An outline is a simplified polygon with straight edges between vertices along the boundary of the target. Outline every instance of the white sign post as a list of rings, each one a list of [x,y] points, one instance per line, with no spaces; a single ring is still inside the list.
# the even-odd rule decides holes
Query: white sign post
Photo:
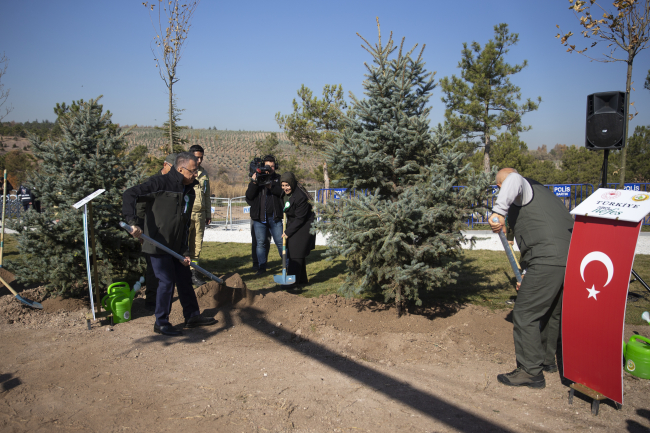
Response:
[[[91,235],[91,242],[93,257],[93,272],[95,280],[98,281],[97,268],[94,233],[94,227],[92,215],[92,205],[91,200],[105,192],[105,189],[99,189],[93,193],[73,205],[74,209],[78,209],[82,206],[84,207],[83,220],[85,255],[87,267],[87,272],[91,307],[92,317],[94,321],[96,319],[92,285],[91,271],[89,251],[89,246],[88,225],[90,225]],[[97,303],[97,311],[99,312],[100,305],[99,298],[99,291],[96,291]],[[88,326],[90,327],[90,322],[88,322]]]

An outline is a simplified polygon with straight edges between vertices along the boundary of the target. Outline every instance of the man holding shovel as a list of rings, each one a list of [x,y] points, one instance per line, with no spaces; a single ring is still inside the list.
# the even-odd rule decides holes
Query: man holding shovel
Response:
[[[187,152],[178,153],[174,166],[166,175],[152,177],[144,183],[127,189],[123,194],[123,213],[134,237],[139,238],[143,232],[139,226],[136,205],[138,201],[148,201],[144,229],[144,233],[185,258],[182,262],[174,258],[162,250],[147,242],[143,246],[143,252],[149,254],[154,273],[159,282],[156,299],[154,332],[170,336],[182,335],[182,331],[175,328],[169,323],[169,317],[175,284],[183,310],[186,327],[208,326],[218,322],[214,319],[201,316],[191,280],[189,249],[189,228],[192,208],[195,197],[194,190],[198,166],[195,156]]]
[[[496,183],[500,191],[491,215],[488,220],[493,232],[505,231],[505,219],[506,215],[521,253],[521,265],[525,275],[519,288],[513,314],[513,330],[517,367],[513,372],[497,375],[498,382],[510,386],[527,386],[533,388],[545,388],[544,372],[557,372],[555,357],[559,335],[563,284],[573,223],[573,219],[562,201],[543,185],[531,179],[522,178],[514,168],[504,168],[497,173]]]
[[[145,307],[151,311],[155,311],[157,288],[159,283],[153,271],[149,254],[143,252],[146,262],[146,269],[145,273],[146,289]],[[160,171],[152,176],[159,176],[166,175],[174,165],[177,155],[178,154],[169,154],[166,158]],[[138,225],[142,224],[146,224],[144,221],[146,217],[147,202],[138,202],[136,207],[139,220]]]

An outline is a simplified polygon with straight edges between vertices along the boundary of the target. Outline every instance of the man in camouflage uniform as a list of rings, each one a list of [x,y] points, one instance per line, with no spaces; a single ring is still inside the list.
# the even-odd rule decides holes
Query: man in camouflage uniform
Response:
[[[189,239],[190,255],[192,262],[198,264],[199,257],[201,252],[204,232],[206,224],[209,225],[211,221],[210,185],[208,176],[201,164],[203,160],[204,150],[200,145],[194,145],[190,147],[189,152],[197,158],[198,164],[197,185],[194,187],[196,196],[193,209],[192,209]],[[192,283],[195,285],[203,285],[204,281],[200,279],[196,270],[192,269]]]

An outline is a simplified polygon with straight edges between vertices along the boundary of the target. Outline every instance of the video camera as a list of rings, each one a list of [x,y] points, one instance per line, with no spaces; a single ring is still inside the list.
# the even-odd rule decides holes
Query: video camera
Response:
[[[262,158],[254,158],[249,167],[249,177],[252,177],[254,173],[257,173],[256,181],[258,185],[266,185],[271,183],[271,176],[273,173],[273,169],[265,164]]]

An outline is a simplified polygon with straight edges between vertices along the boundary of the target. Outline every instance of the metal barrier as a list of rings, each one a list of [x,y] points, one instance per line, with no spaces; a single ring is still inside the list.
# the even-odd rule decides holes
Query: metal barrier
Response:
[[[561,199],[569,211],[573,209],[593,193],[594,189],[593,185],[589,184],[550,184],[544,185],[552,191],[557,197]],[[468,226],[473,228],[474,224],[488,224],[487,220],[498,194],[498,187],[495,185],[488,187],[493,191],[481,205],[488,210],[485,216],[477,212],[472,214],[468,221]],[[463,186],[453,188],[465,188]]]
[[[11,199],[6,201],[6,205],[5,216],[9,218],[15,218],[19,217],[20,213],[25,211],[24,210],[21,200],[17,199]]]
[[[584,201],[587,197],[593,193],[594,189],[593,185],[589,184],[550,184],[545,186],[549,188],[552,192],[562,200],[568,210],[571,210]],[[475,224],[488,224],[487,220],[490,214],[498,194],[499,188],[495,185],[488,186],[488,194],[486,198],[482,203],[474,205],[473,207],[481,207],[487,209],[486,214],[476,211],[467,216],[467,222],[468,226],[473,228]],[[338,199],[343,196],[349,195],[347,188],[332,188],[318,190],[317,201],[321,203],[325,200]],[[454,186],[454,189],[466,188],[464,186]],[[644,185],[645,188],[648,184],[632,184],[635,185]],[[359,195],[355,191],[354,196]],[[650,220],[648,216],[647,220]]]
[[[246,201],[245,196],[230,198],[218,198],[212,197],[211,200],[212,210],[211,208],[212,220],[210,226],[216,228],[222,228],[226,230],[239,230],[247,227],[250,223],[250,207]],[[315,196],[317,192],[316,190],[310,190],[309,193]]]
[[[350,191],[348,188],[330,188],[326,189],[319,189],[315,195],[317,203],[323,203],[330,200],[337,200],[343,197],[349,198],[352,197],[357,197],[362,194],[368,195],[368,190],[359,191],[355,190]]]
[[[222,227],[227,228],[229,223],[231,219],[231,213],[230,198],[219,198],[211,197],[211,222],[210,227]]]
[[[231,217],[230,224],[232,229],[239,228],[237,229],[248,227],[250,223],[250,207],[246,201],[245,196],[230,198],[231,206]]]
[[[488,194],[486,198],[479,206],[478,202],[474,207],[481,207],[486,209],[486,213],[484,215],[478,211],[473,212],[467,216],[467,225],[472,228],[474,227],[474,224],[488,224],[488,218],[490,214],[498,193],[499,188],[495,185],[491,185],[487,188]],[[465,186],[454,186],[453,189],[458,189],[465,188]]]
[[[211,198],[213,205],[212,213],[213,217],[211,226],[222,226],[226,229],[239,229],[250,223],[250,206],[246,203],[245,196],[228,199],[224,198]],[[561,199],[569,211],[575,208],[594,192],[594,186],[590,184],[545,184],[557,197]],[[361,194],[368,194],[368,190],[362,191],[350,190],[346,188],[329,188],[309,191],[316,199],[320,203],[331,200],[337,200],[343,197],[357,197]],[[468,216],[467,223],[470,228],[477,224],[488,224],[487,220],[498,194],[498,189],[496,185],[488,186],[488,195],[484,202],[479,206],[487,209],[486,213],[474,212]],[[624,189],[650,193],[650,183],[625,183]],[[643,225],[650,225],[650,214],[643,220]],[[614,189],[618,187],[618,183],[608,183],[608,187]],[[464,186],[453,186],[454,189],[466,188]],[[479,207],[477,203],[474,207]]]
[[[569,211],[575,208],[594,192],[594,186],[591,184],[550,184],[545,186],[549,188],[556,196],[562,200]]]

